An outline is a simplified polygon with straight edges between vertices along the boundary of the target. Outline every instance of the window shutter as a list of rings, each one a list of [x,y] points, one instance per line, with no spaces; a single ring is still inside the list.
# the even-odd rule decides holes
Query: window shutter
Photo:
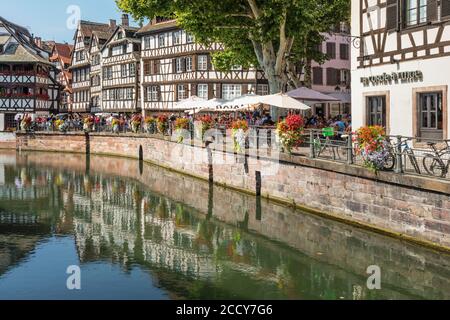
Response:
[[[333,76],[333,69],[331,68],[327,68],[327,78],[326,82],[328,86],[334,85],[333,84],[332,78]]]
[[[177,73],[176,64],[176,59],[172,59],[172,72],[173,74]]]
[[[387,0],[386,27],[387,31],[397,31],[399,27],[399,1],[397,0]]]
[[[314,67],[313,70],[313,83],[316,85],[323,85],[323,69],[320,67]]]
[[[349,45],[347,44],[340,44],[340,59],[343,60],[348,60],[349,58]]]
[[[337,85],[341,85],[341,70],[337,69],[335,69],[335,81],[336,79],[335,84]]]
[[[208,99],[213,99],[214,97],[213,84],[208,84]]]
[[[222,94],[222,84],[217,84],[216,87],[216,97],[219,99],[221,99],[223,95]]]
[[[441,16],[444,20],[445,17],[446,19],[450,18],[450,0],[441,0]]]
[[[198,56],[194,55],[192,57],[192,71],[196,71],[197,67],[197,57]]]
[[[427,21],[429,22],[433,22],[438,20],[438,0],[427,0]]]
[[[176,84],[172,85],[174,86],[174,101],[178,101],[178,85]]]
[[[212,69],[212,60],[210,55],[207,55],[207,69],[208,71]]]
[[[191,84],[191,95],[199,96],[198,95],[197,84]]]
[[[242,87],[242,94],[244,95],[248,94],[248,86],[247,84],[243,84]]]
[[[159,69],[160,63],[160,61],[158,60],[154,60],[153,63],[153,74],[157,75],[158,73],[159,75],[160,67]]]
[[[158,97],[158,101],[161,101],[161,87],[159,86],[157,86],[157,91],[158,95],[157,99]]]
[[[186,68],[187,70],[186,65],[186,58],[182,58],[182,63],[181,61],[182,67],[182,71],[185,72],[186,72]]]

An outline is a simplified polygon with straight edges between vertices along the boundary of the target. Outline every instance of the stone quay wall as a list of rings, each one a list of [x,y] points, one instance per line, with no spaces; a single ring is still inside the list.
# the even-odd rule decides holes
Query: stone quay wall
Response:
[[[237,155],[231,152],[217,151],[199,146],[178,144],[168,139],[156,136],[92,134],[75,134],[42,133],[31,135],[18,133],[16,147],[19,150],[85,153],[135,158],[206,180],[213,180],[216,184],[253,194],[260,194],[266,198],[296,206],[313,213],[348,223],[369,228],[379,232],[403,238],[410,241],[445,250],[450,252],[450,182],[407,175],[397,175],[390,173],[381,173],[377,175],[364,168],[315,159],[282,155],[277,159],[270,155],[253,156]]]

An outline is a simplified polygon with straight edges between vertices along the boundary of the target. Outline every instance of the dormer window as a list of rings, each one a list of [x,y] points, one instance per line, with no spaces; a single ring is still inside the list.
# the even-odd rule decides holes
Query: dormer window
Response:
[[[119,32],[117,36],[117,39],[120,39],[118,40],[123,39],[123,33],[121,32]]]

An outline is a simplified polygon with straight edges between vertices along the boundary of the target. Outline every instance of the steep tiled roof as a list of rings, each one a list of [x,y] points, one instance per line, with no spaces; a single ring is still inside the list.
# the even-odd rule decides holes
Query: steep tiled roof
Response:
[[[7,62],[11,63],[24,62],[38,62],[47,64],[51,64],[48,59],[47,54],[44,49],[38,47],[34,42],[32,38],[27,29],[10,22],[0,16],[0,25],[4,26],[8,33],[8,34],[1,36],[5,36],[14,37],[18,43],[11,43],[4,48],[3,54],[0,54],[0,62]]]
[[[99,23],[82,20],[80,23],[81,30],[84,36],[91,38],[94,31],[107,33],[111,32],[116,28],[110,28],[112,27],[108,24]]]
[[[177,27],[177,21],[175,20],[168,20],[170,21],[166,21],[158,23],[152,24],[151,22],[145,26],[140,29],[137,33],[138,34],[143,34],[148,33],[161,31],[167,29],[172,29]]]
[[[73,45],[59,43],[55,43],[55,50],[51,59],[55,59],[59,56],[64,63],[69,64],[71,63],[71,53],[73,49]]]

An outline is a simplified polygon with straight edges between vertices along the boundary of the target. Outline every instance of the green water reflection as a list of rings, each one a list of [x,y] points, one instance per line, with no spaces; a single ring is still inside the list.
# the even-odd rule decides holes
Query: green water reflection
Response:
[[[0,158],[0,298],[7,298],[6,290],[13,293],[20,280],[16,270],[31,260],[49,259],[47,255],[40,257],[40,252],[50,245],[46,240],[58,237],[74,245],[75,258],[87,275],[87,287],[102,286],[100,291],[79,293],[79,298],[108,298],[107,292],[116,285],[118,274],[111,266],[119,267],[121,273],[133,276],[142,273],[138,281],[122,280],[124,289],[120,298],[130,297],[127,292],[134,292],[133,298],[212,299],[437,299],[450,298],[450,257],[431,251],[306,214],[265,201],[258,202],[257,199],[147,165],[139,169],[139,163],[131,160],[94,157],[90,158],[88,175],[84,156],[36,154],[31,153],[26,155],[6,154]],[[366,286],[366,267],[375,264],[382,268],[382,290],[369,291]],[[53,298],[51,291],[30,285],[26,290],[30,298]],[[60,279],[47,274],[48,288],[62,286]],[[74,262],[60,259],[61,270]],[[101,274],[103,283],[96,283]],[[20,297],[20,292],[16,292],[12,297]],[[46,270],[39,270],[45,276]]]

